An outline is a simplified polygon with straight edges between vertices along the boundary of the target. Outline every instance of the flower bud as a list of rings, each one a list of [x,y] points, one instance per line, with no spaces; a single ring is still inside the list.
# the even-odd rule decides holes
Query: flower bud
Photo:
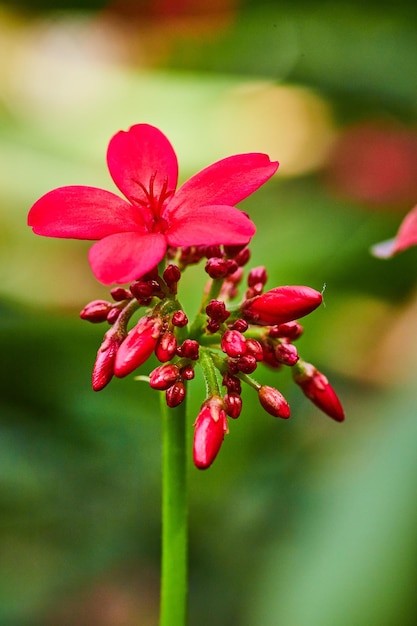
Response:
[[[234,393],[232,392],[239,394],[241,393],[241,382],[239,378],[233,375],[228,372],[227,372],[223,374],[222,384],[227,387],[228,393]]]
[[[231,330],[236,330],[242,333],[246,332],[249,326],[245,319],[238,318],[230,327]]]
[[[262,285],[265,285],[267,281],[267,272],[265,266],[260,266],[250,270],[249,275],[248,273],[247,283],[249,287],[253,287],[259,283]]]
[[[123,338],[118,329],[117,331],[114,327],[108,330],[98,351],[92,374],[92,387],[94,391],[100,391],[109,383],[113,376],[114,372],[114,364],[116,355]]]
[[[80,318],[87,321],[94,323],[99,323],[107,320],[107,317],[112,308],[113,304],[104,300],[94,300],[86,305],[80,313]]]
[[[205,267],[205,270],[209,276],[213,279],[218,279],[225,278],[228,274],[228,268],[227,261],[222,258],[216,257],[212,257],[207,260]]]
[[[178,356],[192,360],[198,360],[199,356],[199,343],[195,340],[187,339],[179,346],[178,346],[176,351]]]
[[[226,310],[225,302],[213,299],[208,304],[205,310],[208,316],[215,321],[222,323],[230,316],[230,312]]]
[[[116,322],[120,315],[122,310],[123,305],[121,306],[116,304],[114,305],[113,305],[109,312],[107,316],[107,322],[112,325]]]
[[[114,287],[110,292],[111,295],[114,300],[118,302],[121,301],[126,300],[130,300],[132,297],[132,293],[128,290],[122,287]]]
[[[227,330],[223,335],[221,341],[221,349],[229,356],[233,358],[240,357],[245,354],[247,349],[246,344],[246,340],[243,334],[238,331],[234,330]]]
[[[278,343],[275,349],[275,356],[278,362],[282,363],[289,366],[294,366],[299,359],[297,348],[293,344],[289,343]]]
[[[177,284],[181,277],[181,273],[178,267],[173,264],[169,264],[165,269],[163,273],[163,277],[167,285],[171,292],[175,294],[177,291]]]
[[[164,363],[172,359],[176,352],[177,346],[177,340],[174,334],[170,331],[167,331],[159,337],[155,350],[155,353],[157,358],[160,362]]]
[[[270,414],[275,417],[279,417],[286,419],[290,417],[290,408],[284,396],[275,388],[268,386],[261,386],[258,393],[259,400],[263,408]]]
[[[254,355],[246,354],[237,360],[237,367],[240,372],[247,374],[251,374],[256,370],[257,366],[257,360]]]
[[[299,338],[302,334],[304,329],[298,322],[294,321],[290,321],[285,323],[273,326],[269,330],[268,335],[272,338],[284,338],[293,341]]]
[[[264,357],[263,354],[263,348],[261,344],[258,340],[252,338],[248,338],[246,341],[247,351],[247,355],[251,355],[251,356],[255,357],[256,361],[262,361]]]
[[[183,380],[190,380],[194,379],[195,375],[195,372],[193,367],[189,365],[182,368],[180,374]]]
[[[271,325],[282,324],[304,316],[310,313],[320,305],[322,301],[322,294],[314,289],[304,286],[282,286],[271,290],[261,295],[250,299],[243,303],[242,308],[242,316],[251,323],[262,325]]]
[[[177,310],[172,316],[172,324],[175,326],[180,328],[185,327],[188,323],[188,319],[186,315],[183,310]]]
[[[165,364],[154,369],[150,374],[150,384],[151,388],[158,390],[166,390],[174,384],[178,380],[180,372],[178,367],[174,364]]]
[[[233,392],[227,393],[224,397],[224,401],[227,415],[233,419],[237,419],[241,413],[242,407],[242,398],[238,393]]]
[[[344,421],[345,417],[343,408],[334,390],[328,381],[328,379],[311,364],[304,362],[297,365],[293,372],[294,381],[300,386],[304,394],[321,410],[336,421],[340,422]]]
[[[162,323],[160,319],[148,316],[144,316],[139,321],[135,327],[130,331],[122,343],[117,353],[114,366],[114,372],[116,376],[123,377],[129,374],[146,361],[152,354],[156,346],[161,331]]]
[[[213,462],[219,451],[225,435],[227,431],[227,419],[223,401],[219,396],[212,396],[202,405],[194,426],[193,460],[197,468],[202,469],[207,469]]]
[[[186,389],[184,383],[181,381],[176,381],[172,386],[167,389],[166,394],[166,402],[168,407],[174,408],[181,404],[184,400],[186,395]]]

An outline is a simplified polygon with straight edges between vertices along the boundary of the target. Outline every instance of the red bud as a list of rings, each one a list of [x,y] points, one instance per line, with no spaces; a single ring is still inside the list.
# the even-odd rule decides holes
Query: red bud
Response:
[[[194,425],[195,429],[194,435],[193,454],[194,463],[198,469],[207,469],[214,461],[219,451],[225,435],[227,431],[227,419],[224,404],[221,398],[217,396],[212,396],[202,405],[201,409]]]
[[[250,299],[245,302],[242,307],[242,316],[251,323],[262,325],[271,325],[282,324],[304,316],[310,313],[320,305],[322,301],[322,294],[314,289],[304,286],[282,286],[271,290],[261,295]]]
[[[114,372],[116,376],[123,377],[129,374],[146,361],[154,351],[161,330],[162,324],[160,319],[146,316],[141,318],[137,324],[128,334],[121,345],[117,353],[114,366]]]
[[[108,313],[112,310],[113,303],[102,300],[94,300],[86,305],[80,313],[80,318],[87,321],[95,323],[99,323],[107,320]]]
[[[344,421],[345,417],[343,408],[334,390],[328,381],[328,379],[311,364],[304,362],[298,365],[293,371],[293,376],[295,381],[301,388],[304,394],[320,409],[326,414],[338,422]]]
[[[275,417],[279,417],[286,419],[290,417],[290,408],[284,396],[275,388],[268,386],[261,386],[258,393],[260,402],[262,406],[267,412]]]
[[[104,336],[104,339],[98,351],[92,374],[92,386],[94,391],[100,391],[109,383],[113,376],[114,372],[114,364],[116,355],[123,338],[115,328],[110,328]]]
[[[223,335],[221,341],[221,347],[222,351],[232,358],[239,357],[243,356],[246,352],[247,349],[246,344],[246,340],[244,336],[241,332],[234,330],[227,330]]]
[[[179,368],[174,364],[166,364],[156,368],[151,372],[150,377],[150,384],[151,388],[158,390],[166,390],[170,387],[176,382],[179,377]]]

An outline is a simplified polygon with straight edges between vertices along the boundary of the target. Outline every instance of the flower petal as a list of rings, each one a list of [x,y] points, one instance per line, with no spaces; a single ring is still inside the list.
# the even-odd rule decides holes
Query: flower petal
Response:
[[[184,212],[181,219],[177,219],[176,214],[165,234],[169,245],[181,247],[196,245],[216,245],[220,244],[231,245],[247,244],[256,231],[255,226],[245,213],[233,207],[221,206],[206,206]]]
[[[153,184],[153,196],[158,198],[165,184],[169,191],[174,191],[177,185],[178,173],[178,164],[175,152],[167,137],[158,129],[148,124],[138,124],[133,126],[127,131],[119,131],[110,141],[107,153],[107,162],[110,173],[116,185],[130,201],[132,197],[143,202],[147,200],[145,193],[138,183],[143,184],[148,191],[152,179],[155,178]]]
[[[201,206],[220,204],[233,206],[254,192],[274,174],[278,167],[278,162],[271,162],[267,155],[259,153],[249,153],[231,156],[214,163],[193,176],[180,187],[172,200],[168,205],[164,217],[171,216],[175,211],[175,216],[181,217],[183,210],[189,210],[190,206],[202,205]]]
[[[28,216],[28,223],[36,234],[53,237],[83,239],[100,239],[114,233],[128,231],[144,231],[139,211],[123,199],[112,193],[98,188],[85,186],[69,186],[59,188],[49,192],[40,198],[32,207]]]
[[[417,206],[415,206],[404,218],[394,239],[387,242],[382,242],[372,247],[371,250],[374,255],[381,258],[387,258],[405,250],[412,246],[417,245]]]
[[[166,241],[164,236],[158,233],[142,235],[135,232],[114,234],[99,241],[93,245],[89,252],[89,259],[92,270],[99,281],[105,284],[115,283],[120,284],[127,283],[139,278],[155,267],[166,253]]]

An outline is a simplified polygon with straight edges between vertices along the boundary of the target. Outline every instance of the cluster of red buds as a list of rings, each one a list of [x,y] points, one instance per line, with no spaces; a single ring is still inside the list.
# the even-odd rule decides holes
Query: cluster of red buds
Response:
[[[106,322],[110,325],[96,358],[92,379],[93,390],[99,391],[109,383],[113,376],[123,377],[133,372],[153,354],[161,364],[148,375],[151,388],[164,392],[168,407],[176,407],[184,401],[188,382],[194,378],[196,365],[201,367],[206,384],[207,396],[195,421],[193,455],[195,465],[201,469],[208,468],[217,456],[228,428],[228,418],[237,419],[242,411],[242,384],[247,384],[255,391],[264,410],[273,416],[285,419],[290,418],[290,406],[278,389],[258,383],[253,374],[261,362],[272,368],[291,367],[294,380],[308,398],[325,413],[338,422],[344,420],[344,412],[338,397],[325,376],[312,365],[302,360],[294,343],[304,331],[297,319],[310,313],[322,303],[322,293],[305,286],[283,286],[264,291],[268,276],[265,267],[252,268],[248,273],[246,290],[242,300],[236,304],[239,286],[243,279],[243,267],[249,261],[250,253],[248,246],[198,246],[193,248],[169,249],[169,263],[160,274],[157,269],[131,284],[128,288],[118,287],[111,290],[112,301],[97,300],[88,304],[81,312],[81,318],[93,322]],[[186,267],[205,259],[205,270],[209,277],[200,308],[194,321],[190,324],[178,298],[178,284]],[[132,317],[142,307],[143,314],[130,329]]]

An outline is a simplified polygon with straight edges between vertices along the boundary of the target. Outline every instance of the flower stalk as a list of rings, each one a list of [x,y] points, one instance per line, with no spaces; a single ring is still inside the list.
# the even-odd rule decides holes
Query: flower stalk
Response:
[[[161,392],[162,433],[162,540],[160,618],[160,626],[184,626],[186,622],[187,586],[187,529],[188,519],[187,512],[188,500],[187,477],[187,454],[186,401],[173,408],[168,408],[164,396]]]

